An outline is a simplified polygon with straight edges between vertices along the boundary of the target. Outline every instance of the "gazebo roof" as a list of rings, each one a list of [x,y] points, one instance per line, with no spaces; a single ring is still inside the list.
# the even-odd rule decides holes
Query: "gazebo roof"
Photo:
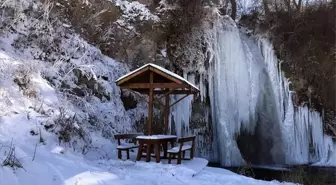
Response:
[[[149,88],[154,88],[154,94],[162,94],[167,93],[167,90],[171,90],[169,94],[187,94],[198,93],[199,89],[196,86],[177,74],[157,65],[149,63],[121,77],[115,81],[120,88],[127,88],[142,93],[147,94]],[[150,83],[150,73],[153,72],[153,83]]]

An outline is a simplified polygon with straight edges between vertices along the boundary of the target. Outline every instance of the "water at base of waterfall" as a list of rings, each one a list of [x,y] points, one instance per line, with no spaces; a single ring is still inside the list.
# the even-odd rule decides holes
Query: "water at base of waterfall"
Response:
[[[258,167],[258,166],[250,168],[236,167],[230,167],[224,168],[239,174],[243,173],[247,176],[250,176],[256,179],[269,181],[276,180],[282,182],[286,181],[287,182],[291,182],[303,184],[308,185],[312,184],[327,185],[332,185],[336,184],[336,180],[335,175],[336,171],[336,167],[328,167],[306,166],[294,166],[288,167],[281,169],[277,167],[267,166],[269,167]]]

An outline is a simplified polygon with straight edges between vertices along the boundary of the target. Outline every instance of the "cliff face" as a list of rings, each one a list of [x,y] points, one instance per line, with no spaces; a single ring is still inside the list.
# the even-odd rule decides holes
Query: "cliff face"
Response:
[[[103,53],[120,61],[128,62],[129,64],[140,65],[144,63],[156,61],[159,57],[164,58],[160,51],[164,48],[163,41],[164,30],[162,27],[160,18],[158,16],[162,10],[157,1],[144,1],[140,2],[136,1],[133,2],[117,0],[116,1],[100,0],[85,1],[77,0],[72,1],[58,0],[51,1],[55,4],[52,9],[53,15],[69,24],[73,30],[91,43],[97,46]]]
[[[92,0],[85,3],[81,0],[68,1],[62,0],[52,0],[55,5],[52,9],[53,15],[68,23],[74,31],[82,36],[91,43],[99,47],[103,53],[118,60],[126,63],[133,67],[139,66],[145,63],[152,62],[171,67],[173,67],[172,62],[178,64],[187,58],[191,58],[191,54],[196,56],[201,50],[200,45],[195,44],[195,39],[201,39],[201,33],[198,38],[189,36],[191,31],[199,28],[205,13],[203,5],[201,0],[194,1],[190,2],[186,1],[170,1],[146,0],[138,1],[108,0]],[[188,47],[193,51],[184,50],[187,45],[191,45],[192,43],[193,47]]]

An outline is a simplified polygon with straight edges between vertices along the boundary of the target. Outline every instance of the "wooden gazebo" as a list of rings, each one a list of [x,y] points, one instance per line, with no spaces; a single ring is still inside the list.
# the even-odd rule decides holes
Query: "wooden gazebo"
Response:
[[[164,131],[167,135],[168,128],[169,112],[171,107],[185,98],[191,94],[198,94],[199,90],[197,87],[180,76],[155,64],[149,63],[123,76],[116,80],[116,84],[122,88],[130,89],[149,96],[148,123],[148,135],[152,135],[153,108],[154,95],[158,95],[158,101],[165,96],[164,121]],[[170,101],[169,94],[186,94],[175,102],[170,105]]]

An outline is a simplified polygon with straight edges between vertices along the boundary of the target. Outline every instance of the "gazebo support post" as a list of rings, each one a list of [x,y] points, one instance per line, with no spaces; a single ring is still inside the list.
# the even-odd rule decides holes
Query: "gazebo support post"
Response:
[[[164,116],[164,130],[165,134],[168,134],[168,124],[169,120],[170,106],[169,108],[170,101],[170,97],[168,93],[166,96],[165,94],[165,101]]]
[[[152,122],[153,118],[152,120],[153,114],[153,90],[152,86],[153,82],[153,73],[154,72],[150,71],[150,80],[149,97],[149,101],[148,118],[148,135],[152,135]]]

